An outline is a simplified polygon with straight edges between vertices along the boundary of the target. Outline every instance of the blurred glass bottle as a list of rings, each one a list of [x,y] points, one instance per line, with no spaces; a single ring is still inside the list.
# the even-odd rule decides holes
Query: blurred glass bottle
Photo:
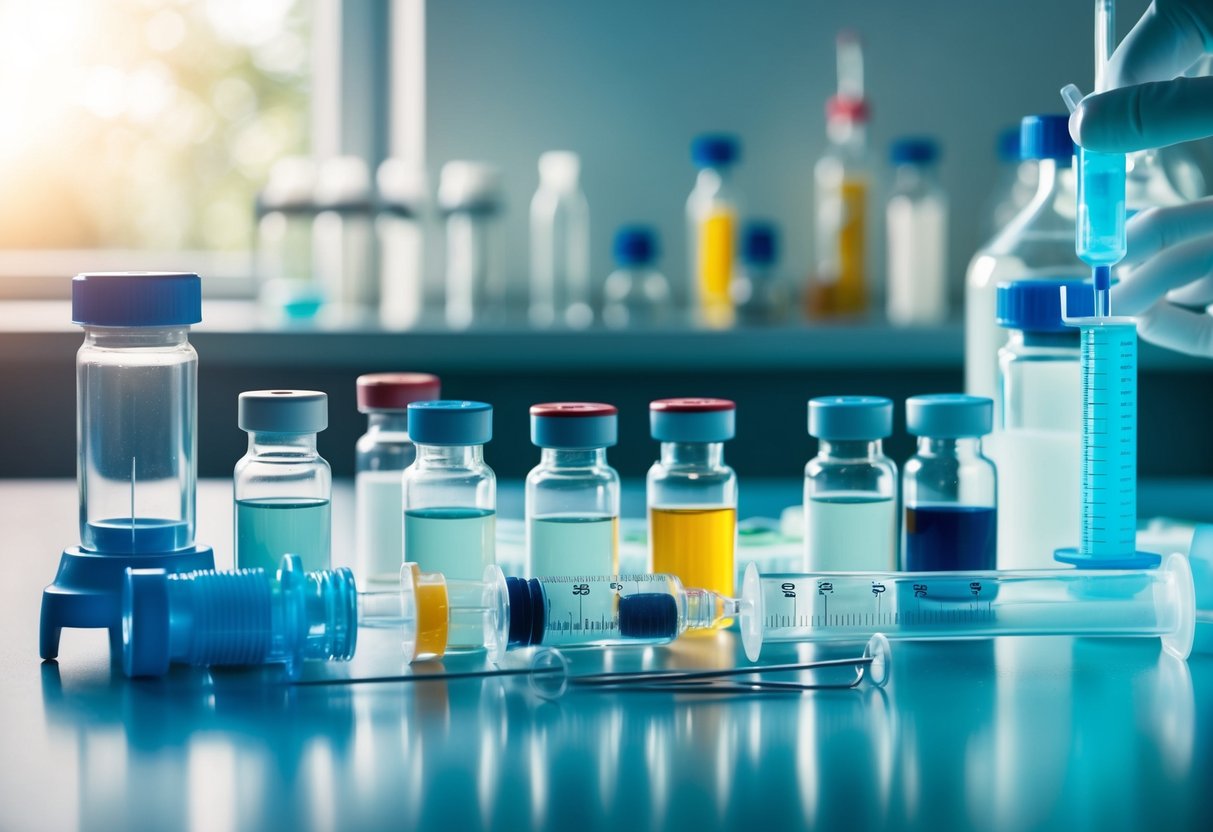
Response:
[[[730,291],[736,259],[736,242],[739,208],[736,192],[730,180],[731,171],[740,154],[740,144],[736,137],[725,134],[703,134],[694,139],[691,149],[692,159],[699,171],[695,185],[686,203],[688,241],[689,301],[701,321],[711,326],[726,326],[732,323],[734,311]]]
[[[738,319],[744,324],[757,325],[778,323],[786,319],[789,308],[786,288],[779,279],[775,269],[778,258],[778,229],[772,221],[752,220],[745,225],[742,236],[741,268],[733,280],[732,296],[737,309]]]
[[[860,314],[866,310],[868,298],[866,255],[867,204],[870,184],[868,171],[866,129],[869,118],[869,106],[864,94],[862,46],[856,34],[844,32],[837,37],[838,90],[826,105],[829,148],[815,166],[816,268],[807,295],[809,315],[820,317]]]
[[[1037,160],[1021,157],[1020,127],[1016,125],[1005,129],[998,134],[996,148],[999,172],[982,219],[981,240],[989,240],[1010,222],[1031,200],[1037,189],[1038,169]]]
[[[257,197],[257,216],[256,259],[259,282],[259,300],[263,314],[272,322],[312,318],[318,311],[323,301],[322,288],[316,284],[312,256],[312,240],[315,212],[314,194],[316,173],[314,160],[309,157],[291,156],[279,160],[271,167],[267,183]]]
[[[631,225],[618,228],[613,243],[613,252],[617,267],[606,279],[603,290],[603,321],[608,327],[619,328],[651,326],[669,318],[672,301],[670,285],[665,275],[658,270],[657,261],[659,252],[657,231],[649,226]]]
[[[948,200],[937,173],[938,144],[930,138],[906,138],[894,142],[891,149],[891,163],[895,166],[893,188],[887,207],[888,296],[886,312],[891,323],[906,326],[927,326],[941,323],[946,319],[948,311],[947,246]]]
[[[379,274],[376,266],[373,221],[374,194],[367,164],[363,159],[353,156],[340,156],[324,160],[319,164],[315,191],[317,212],[314,223],[314,256],[318,278],[325,287],[326,307],[337,320],[360,320],[377,311],[379,302]]]
[[[585,196],[579,187],[580,159],[576,153],[565,151],[550,151],[541,155],[538,163],[540,183],[531,203],[531,289],[529,318],[533,326],[547,327],[559,322],[574,328],[584,328],[593,322],[590,292],[589,209]]]
[[[415,324],[420,317],[424,304],[425,248],[424,241],[428,207],[428,185],[425,171],[398,158],[388,158],[380,165],[376,177],[380,203],[376,221],[380,266],[380,317],[385,326],[405,329]]]
[[[1068,129],[1068,115],[1038,115],[1025,117],[1021,124],[1021,152],[1024,158],[1038,160],[1038,184],[1034,197],[998,235],[975,255],[967,270],[965,305],[965,355],[966,389],[970,394],[993,398],[997,397],[998,351],[1006,343],[1007,334],[996,322],[996,287],[1000,282],[1029,279],[1065,280],[1086,277],[1091,270],[1075,254],[1075,177],[1072,169],[1074,148]]]
[[[446,261],[445,272],[446,304],[445,315],[448,326],[459,329],[469,327],[476,319],[485,317],[489,309],[501,310],[507,298],[499,260],[497,229],[503,208],[500,173],[493,165],[470,161],[451,161],[442,167],[438,191],[438,205],[445,217],[446,243]]]

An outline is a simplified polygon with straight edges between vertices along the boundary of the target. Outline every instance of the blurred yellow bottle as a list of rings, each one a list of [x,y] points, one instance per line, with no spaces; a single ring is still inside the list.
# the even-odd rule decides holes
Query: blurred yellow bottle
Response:
[[[711,507],[703,508],[659,508],[650,509],[650,529],[653,573],[677,575],[685,587],[712,590],[728,597],[733,597],[735,580],[736,509]],[[727,626],[732,620],[721,622],[720,627]]]
[[[733,322],[734,304],[730,291],[736,262],[736,243],[738,219],[737,202],[729,182],[729,173],[739,154],[739,144],[733,136],[710,134],[697,137],[692,145],[692,159],[700,171],[694,188],[687,200],[688,260],[690,300],[701,320],[713,326],[727,326]]]
[[[732,211],[719,211],[708,216],[700,225],[699,236],[698,278],[697,285],[700,308],[708,323],[727,323],[733,312],[733,302],[730,291],[735,261],[736,219]]]

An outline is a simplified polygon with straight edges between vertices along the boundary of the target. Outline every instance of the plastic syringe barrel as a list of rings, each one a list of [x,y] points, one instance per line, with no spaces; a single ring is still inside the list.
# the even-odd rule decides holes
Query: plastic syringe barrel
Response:
[[[1035,635],[1115,636],[1160,637],[1168,652],[1185,659],[1191,650],[1194,629],[1195,599],[1191,569],[1184,555],[1171,555],[1160,569],[1128,570],[1016,570],[975,572],[759,574],[753,563],[745,570],[740,607],[741,631],[747,655],[754,662],[765,642],[858,642],[880,631],[891,639],[933,640]]]
[[[1080,149],[1079,155],[1078,196],[1078,215],[1076,229],[1076,252],[1082,260],[1092,266],[1111,266],[1121,261],[1126,254],[1126,158],[1124,154],[1103,153]]]

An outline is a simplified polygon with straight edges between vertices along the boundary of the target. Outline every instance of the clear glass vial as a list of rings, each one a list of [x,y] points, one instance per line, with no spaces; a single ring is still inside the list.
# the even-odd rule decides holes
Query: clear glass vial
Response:
[[[989,398],[955,394],[913,396],[906,401],[906,429],[917,438],[917,453],[906,463],[903,474],[902,491],[905,512],[902,569],[908,571],[992,570],[996,567],[997,476],[994,464],[982,454],[982,437],[991,432],[993,419],[993,401]]]
[[[804,497],[804,566],[807,571],[889,570],[895,567],[897,556],[897,472],[895,464],[883,453],[882,440],[892,433],[893,402],[887,398],[864,396],[817,397],[808,402],[808,433],[819,440],[818,454],[805,466]]]
[[[549,151],[540,155],[538,163],[540,182],[530,207],[531,255],[531,286],[529,316],[532,326],[545,327],[558,323],[574,328],[584,328],[592,323],[593,313],[590,301],[590,220],[588,203],[579,183],[581,160],[577,154],[569,151]]]
[[[316,211],[313,241],[316,275],[325,287],[326,314],[340,321],[364,320],[377,313],[380,298],[373,216],[375,193],[366,161],[357,156],[340,156],[324,160],[318,167],[316,189]]]
[[[710,325],[727,325],[732,322],[733,310],[731,288],[736,259],[737,228],[740,210],[736,190],[731,181],[731,173],[740,156],[740,141],[734,136],[723,134],[707,134],[696,137],[691,146],[692,161],[699,170],[695,185],[686,203],[688,244],[689,302],[702,321]]]
[[[777,226],[771,221],[753,220],[746,223],[742,233],[741,256],[741,268],[735,277],[731,289],[739,321],[750,325],[777,324],[788,316],[789,304],[786,290],[776,272],[779,245]]]
[[[649,572],[676,575],[686,587],[711,590],[732,598],[735,581],[735,554],[737,519],[737,477],[724,460],[724,443],[735,436],[735,403],[724,399],[684,398],[653,401],[650,406],[651,436],[661,443],[660,459],[649,469],[646,486],[649,523]]]
[[[669,281],[657,266],[659,252],[657,231],[649,226],[632,225],[618,228],[613,243],[613,252],[617,267],[606,279],[603,289],[603,322],[610,328],[644,327],[660,323],[671,316],[672,299]]]
[[[434,400],[440,398],[440,382],[436,376],[422,373],[380,373],[360,376],[356,383],[357,406],[360,412],[368,415],[368,430],[357,442],[355,452],[355,525],[356,573],[363,582],[392,584],[398,581],[403,558],[403,525],[401,511],[403,496],[403,471],[415,461],[416,451],[407,431],[407,407],[411,402]]]
[[[299,390],[266,390],[241,393],[238,400],[238,425],[249,434],[248,452],[236,465],[234,474],[235,536],[235,561],[237,568],[261,568],[273,573],[284,554],[298,554],[306,571],[329,569],[331,556],[331,473],[329,465],[317,452],[317,433],[325,429],[328,422],[328,398],[324,392]]]
[[[607,463],[606,449],[616,444],[618,415],[615,406],[598,403],[553,403],[533,405],[530,410],[532,443],[541,448],[541,463],[527,474],[525,490],[526,540],[526,576],[612,575],[618,573],[618,530],[620,506],[620,483],[618,473]]]
[[[891,323],[904,326],[927,326],[942,323],[948,316],[948,273],[947,269],[948,201],[938,174],[939,145],[933,138],[904,138],[893,143],[890,155],[894,170],[893,190],[886,207],[887,259],[887,315]]]
[[[289,156],[276,161],[270,170],[268,181],[258,196],[256,250],[260,305],[265,316],[272,322],[308,319],[317,313],[323,303],[323,290],[314,281],[313,247],[313,224],[315,216],[315,161],[309,157]]]
[[[445,276],[446,296],[445,316],[448,326],[459,330],[486,316],[491,305],[499,308],[506,300],[499,261],[497,230],[502,209],[500,172],[491,165],[468,161],[451,161],[442,167],[438,192],[438,205],[445,218],[446,250]]]
[[[381,163],[376,174],[379,203],[375,222],[379,267],[380,319],[385,326],[395,329],[407,328],[417,324],[425,305],[426,231],[430,218],[427,177],[424,169],[397,158],[388,158]]]

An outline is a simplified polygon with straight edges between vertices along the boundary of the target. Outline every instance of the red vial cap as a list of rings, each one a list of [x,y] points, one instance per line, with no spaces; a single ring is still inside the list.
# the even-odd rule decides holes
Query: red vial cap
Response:
[[[406,410],[409,404],[415,402],[438,400],[441,396],[440,380],[437,376],[424,373],[378,373],[359,376],[356,383],[357,393],[357,403],[360,413],[375,410]]]
[[[729,400],[714,398],[674,398],[653,401],[650,405],[650,410],[656,412],[685,413],[708,412],[728,411],[737,409],[735,403]]]
[[[826,107],[826,114],[829,119],[848,120],[854,122],[867,122],[871,114],[866,99],[834,95],[827,100]]]
[[[563,402],[561,403],[544,403],[531,406],[530,411],[530,416],[547,417],[592,417],[617,415],[617,407],[609,404],[585,402]]]

